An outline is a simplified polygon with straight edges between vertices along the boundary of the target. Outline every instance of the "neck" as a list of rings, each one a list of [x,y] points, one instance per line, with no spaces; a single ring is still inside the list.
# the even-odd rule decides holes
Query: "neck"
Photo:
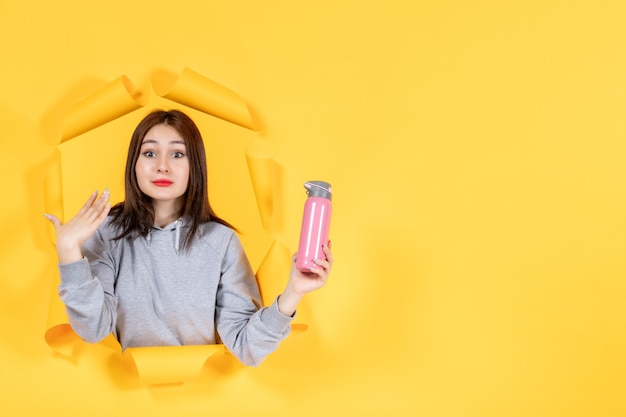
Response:
[[[153,205],[155,217],[154,222],[156,226],[160,227],[164,227],[171,223],[182,215],[182,201],[176,201],[170,202],[157,202],[153,201]]]

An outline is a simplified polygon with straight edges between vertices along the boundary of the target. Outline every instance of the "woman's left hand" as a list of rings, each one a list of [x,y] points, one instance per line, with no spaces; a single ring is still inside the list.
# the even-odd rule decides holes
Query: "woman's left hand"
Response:
[[[322,248],[327,259],[314,260],[317,266],[306,272],[300,271],[296,266],[296,255],[294,255],[291,268],[289,281],[285,290],[281,295],[279,299],[279,309],[284,315],[292,316],[295,312],[297,306],[305,294],[323,287],[326,283],[331,270],[334,260],[329,241],[329,245]]]
[[[322,249],[327,259],[318,259],[314,261],[317,266],[306,272],[300,271],[296,266],[295,260],[296,256],[294,254],[294,261],[292,264],[290,274],[290,280],[293,285],[293,289],[297,294],[302,295],[320,288],[326,284],[329,275],[331,271],[332,265],[334,260],[333,255],[329,246],[324,245]]]

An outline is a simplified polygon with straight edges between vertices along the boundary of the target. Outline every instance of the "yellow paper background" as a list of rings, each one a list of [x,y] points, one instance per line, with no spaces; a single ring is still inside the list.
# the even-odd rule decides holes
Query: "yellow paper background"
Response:
[[[625,299],[626,117],[626,6],[616,1],[439,2],[319,1],[314,3],[231,1],[40,2],[34,5],[12,0],[0,2],[2,57],[0,108],[4,175],[0,235],[0,386],[2,415],[208,415],[317,416],[321,415],[478,416],[621,416],[626,414],[626,324]],[[69,354],[54,352],[44,338],[55,277],[55,259],[43,213],[52,204],[42,190],[50,172],[55,170],[55,152],[65,116],[76,103],[123,75],[140,91],[149,91],[154,72],[180,73],[187,67],[238,93],[249,106],[256,132],[190,111],[208,137],[210,185],[216,209],[242,228],[253,265],[258,269],[277,236],[280,254],[296,248],[306,179],[331,181],[335,193],[331,235],[337,260],[329,286],[307,298],[301,309],[308,329],[290,338],[259,368],[244,368],[224,352],[211,356],[198,378],[182,385],[144,386],[110,340],[94,345],[78,343]],[[121,137],[107,145],[96,137],[131,129],[141,115],[140,110],[62,145],[63,211],[68,216],[92,190],[110,187],[120,199],[126,143]],[[249,155],[262,156],[256,169],[270,168],[254,185],[250,178]],[[260,216],[254,188],[277,191],[261,200],[266,210]],[[82,157],[85,169],[66,163]]]

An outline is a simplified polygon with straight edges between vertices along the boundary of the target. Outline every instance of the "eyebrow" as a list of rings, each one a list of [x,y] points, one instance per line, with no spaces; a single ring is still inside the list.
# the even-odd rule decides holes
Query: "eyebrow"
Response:
[[[142,145],[145,144],[150,144],[159,143],[155,140],[151,139],[144,139],[146,140],[142,141]],[[175,141],[170,141],[169,144],[180,144],[185,145],[185,142],[181,140],[173,140]]]

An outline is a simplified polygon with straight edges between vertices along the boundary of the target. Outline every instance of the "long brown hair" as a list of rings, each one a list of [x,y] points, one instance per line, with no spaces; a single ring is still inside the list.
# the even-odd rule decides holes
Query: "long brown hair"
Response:
[[[154,110],[141,120],[134,131],[129,145],[125,171],[125,201],[119,203],[112,208],[110,214],[113,218],[112,224],[118,228],[119,232],[117,239],[147,235],[153,226],[155,216],[151,198],[143,193],[139,187],[135,171],[135,166],[140,154],[141,145],[146,134],[153,127],[160,124],[168,125],[174,128],[185,141],[187,155],[189,159],[189,182],[187,190],[184,195],[184,202],[182,215],[191,220],[191,228],[185,238],[181,248],[188,249],[199,230],[200,225],[212,221],[220,223],[235,230],[233,226],[216,215],[211,206],[208,199],[206,154],[201,133],[191,118],[179,110]]]

